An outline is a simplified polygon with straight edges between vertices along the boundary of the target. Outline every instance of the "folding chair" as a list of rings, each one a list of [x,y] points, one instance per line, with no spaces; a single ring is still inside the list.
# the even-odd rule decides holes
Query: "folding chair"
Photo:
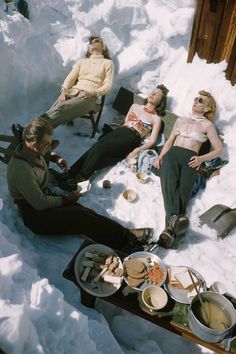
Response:
[[[4,147],[0,146],[0,161],[6,163],[7,165],[16,148],[18,144],[22,142],[23,140],[22,136],[24,128],[19,124],[13,124],[11,128],[12,130],[13,136],[7,135],[0,135],[0,141],[5,142],[9,142],[10,143],[8,146]],[[49,150],[53,151],[59,144],[59,140],[53,140],[51,144],[51,149]]]
[[[101,97],[101,102],[97,103],[96,104],[95,109],[82,116],[79,117],[81,118],[88,119],[91,121],[92,127],[92,131],[91,138],[94,138],[97,131],[98,125],[100,120],[104,105],[105,101],[105,95]],[[73,125],[73,121],[71,121],[66,124],[68,125]],[[79,133],[78,133],[75,135],[83,135]]]
[[[17,124],[13,124],[11,129],[12,129],[13,136],[5,135],[0,135],[0,141],[6,142],[10,142],[10,144],[8,146],[4,147],[0,147],[0,160],[5,163],[8,164],[9,161],[18,144],[22,141],[22,137],[23,127]]]

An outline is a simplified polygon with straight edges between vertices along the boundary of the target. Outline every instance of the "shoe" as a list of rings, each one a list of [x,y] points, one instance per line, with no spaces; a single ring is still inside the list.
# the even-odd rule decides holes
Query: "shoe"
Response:
[[[159,237],[158,244],[163,247],[167,249],[170,248],[173,244],[175,240],[175,235],[172,229],[166,228],[168,229],[163,230]]]
[[[168,228],[172,229],[175,235],[177,235],[181,234],[185,232],[189,226],[189,219],[183,214],[179,214],[181,215],[172,215],[169,220],[168,227]]]
[[[133,228],[129,229],[130,233],[128,241],[130,245],[134,246],[145,245],[149,242],[148,241],[152,238],[153,233],[153,229],[151,228],[142,228],[134,229],[136,228]]]
[[[51,168],[50,167],[49,171],[52,176],[53,176],[56,181],[60,182],[64,182],[70,179],[71,179],[71,177],[69,173],[67,172],[58,172],[55,170]]]
[[[77,189],[77,182],[72,179],[68,179],[70,180],[67,180],[63,182],[61,182],[57,181],[57,186],[63,190],[70,192],[78,190]]]

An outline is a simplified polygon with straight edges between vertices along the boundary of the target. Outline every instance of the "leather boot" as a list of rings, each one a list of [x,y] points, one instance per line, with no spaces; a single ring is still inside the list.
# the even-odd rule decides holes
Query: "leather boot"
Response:
[[[172,215],[169,219],[168,228],[172,229],[175,235],[179,235],[184,233],[187,229],[189,226],[189,219],[183,214],[179,214],[181,215]]]

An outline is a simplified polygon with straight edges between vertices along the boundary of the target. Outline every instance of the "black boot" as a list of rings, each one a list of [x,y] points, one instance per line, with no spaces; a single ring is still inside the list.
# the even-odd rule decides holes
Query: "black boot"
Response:
[[[153,229],[151,228],[134,228],[127,230],[127,241],[128,241],[127,245],[123,247],[121,251],[127,254],[130,254],[136,252],[142,251],[151,252],[157,247],[157,243],[151,241],[153,234]]]
[[[179,214],[181,215],[173,215],[169,218],[168,227],[168,228],[172,229],[174,233],[176,236],[182,234],[188,229],[189,225],[189,219],[183,214]]]
[[[175,235],[172,229],[168,228],[164,230],[163,230],[159,237],[158,244],[163,247],[167,249],[172,247],[173,244],[175,240]]]
[[[132,245],[144,245],[148,243],[152,237],[153,233],[153,229],[151,228],[133,228],[129,229],[130,233],[128,237],[128,242]]]

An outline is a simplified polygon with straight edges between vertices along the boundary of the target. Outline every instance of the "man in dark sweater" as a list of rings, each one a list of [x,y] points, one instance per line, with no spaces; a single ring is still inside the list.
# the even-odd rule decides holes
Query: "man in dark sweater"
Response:
[[[15,152],[8,165],[7,178],[9,191],[20,211],[25,225],[33,232],[41,234],[82,234],[92,239],[96,242],[102,243],[117,249],[122,249],[129,246],[140,247],[148,242],[152,232],[151,228],[135,229],[127,229],[115,221],[96,213],[92,210],[84,207],[76,202],[81,195],[78,191],[72,192],[66,196],[53,195],[48,188],[48,168],[44,156],[50,147],[53,130],[51,126],[47,121],[41,118],[36,118],[25,127],[24,132],[24,142],[19,144]],[[58,164],[64,164],[60,156],[54,154],[51,159]]]

